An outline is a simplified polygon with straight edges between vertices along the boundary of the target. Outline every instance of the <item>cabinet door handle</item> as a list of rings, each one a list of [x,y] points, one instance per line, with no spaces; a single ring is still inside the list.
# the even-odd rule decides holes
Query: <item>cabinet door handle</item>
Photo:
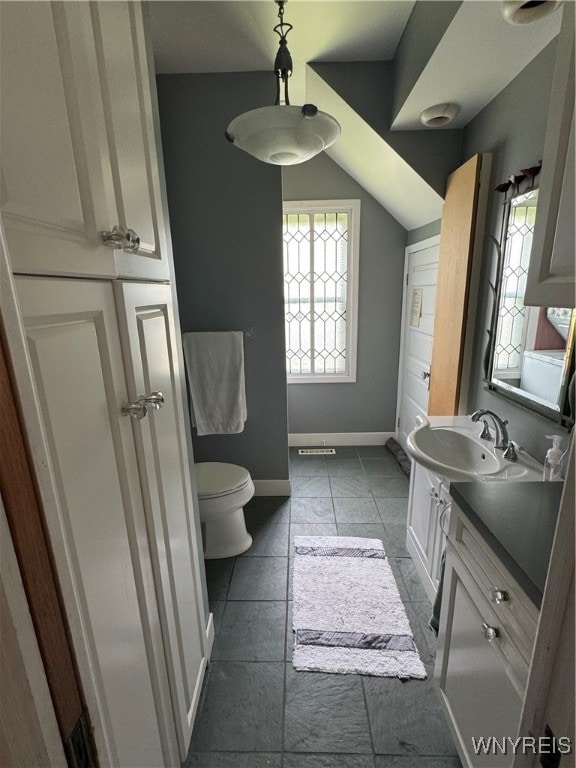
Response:
[[[131,403],[126,403],[121,406],[121,413],[124,417],[128,415],[137,420],[143,419],[147,414],[149,408],[156,410],[160,409],[166,400],[161,392],[155,391],[147,395],[139,396],[137,400]]]
[[[497,628],[492,627],[485,623],[483,623],[482,626],[483,635],[488,642],[491,642],[499,636],[499,632]]]
[[[109,247],[131,252],[137,251],[140,245],[140,238],[135,231],[124,226],[120,225],[115,225],[111,231],[103,231],[100,233],[103,244]]]
[[[495,588],[491,588],[489,591],[489,595],[492,602],[498,604],[504,602],[509,601],[509,596],[507,591]]]
[[[443,507],[440,516],[439,522],[439,526],[443,534],[447,537],[448,537],[448,532],[445,528],[445,524],[446,518],[448,511],[446,507]]]

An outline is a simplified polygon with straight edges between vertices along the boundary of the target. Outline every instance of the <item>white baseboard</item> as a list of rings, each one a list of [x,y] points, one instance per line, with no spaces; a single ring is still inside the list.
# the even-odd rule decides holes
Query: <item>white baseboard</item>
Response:
[[[254,480],[255,492],[255,496],[291,496],[291,483],[289,479],[284,480]]]
[[[390,437],[395,437],[395,432],[364,432],[362,433],[301,433],[289,434],[288,438],[289,446],[306,446],[323,447],[346,446],[369,445],[384,445]]]

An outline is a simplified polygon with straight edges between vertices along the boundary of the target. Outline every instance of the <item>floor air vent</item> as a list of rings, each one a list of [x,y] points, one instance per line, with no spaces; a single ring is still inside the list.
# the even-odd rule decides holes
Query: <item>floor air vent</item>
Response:
[[[337,452],[332,448],[302,448],[298,450],[298,455],[333,455]]]

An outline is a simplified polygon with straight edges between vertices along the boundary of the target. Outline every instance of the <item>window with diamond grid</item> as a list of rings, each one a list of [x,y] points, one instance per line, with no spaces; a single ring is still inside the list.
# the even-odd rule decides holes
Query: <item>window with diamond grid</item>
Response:
[[[358,252],[357,224],[359,220],[359,201],[285,202],[283,222],[285,303],[287,381],[302,383],[355,381],[357,293],[356,280]]]
[[[511,203],[508,220],[505,256],[502,281],[499,318],[495,352],[495,370],[515,372],[520,370],[522,355],[524,349],[526,331],[524,298],[536,212],[536,197],[533,192],[516,197]]]

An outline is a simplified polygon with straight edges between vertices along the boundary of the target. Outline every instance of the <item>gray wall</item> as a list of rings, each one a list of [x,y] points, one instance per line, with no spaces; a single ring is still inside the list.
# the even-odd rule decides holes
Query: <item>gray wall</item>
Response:
[[[331,63],[316,63],[312,65],[317,72],[357,113],[371,127],[440,195],[444,197],[446,178],[459,165],[462,143],[462,131],[449,129],[435,130],[402,131],[390,130],[392,119],[392,95],[395,89],[394,72],[394,61],[378,61],[374,62]],[[430,5],[438,5],[434,0],[430,0]]]
[[[288,384],[289,433],[368,432],[394,431],[396,404],[404,254],[406,231],[393,217],[324,153],[306,163],[283,168],[283,195],[285,200],[330,199],[361,199],[361,213],[359,276],[358,357],[356,383],[314,384]]]
[[[217,75],[167,75],[158,77],[159,100],[182,329],[191,330],[257,329],[255,340],[245,344],[249,418],[242,435],[194,438],[195,459],[243,462],[257,479],[287,478],[287,429],[281,243],[281,169],[259,163],[225,142],[221,136],[228,122],[239,113],[271,102],[270,77],[266,72]],[[356,198],[362,199],[358,383],[352,384],[289,386],[290,432],[393,431],[400,327],[403,260],[408,233],[325,154],[308,163],[283,170],[284,199]],[[442,160],[449,171],[478,151],[493,153],[492,188],[511,173],[542,158],[555,50],[553,42],[464,129],[461,156],[453,163],[454,143],[447,147],[449,161]],[[489,407],[510,421],[511,436],[542,461],[552,423],[484,389],[482,362],[490,311],[488,279],[494,254],[488,243],[484,253],[470,392],[471,407]],[[369,85],[354,65],[346,65],[343,90],[350,93],[355,82],[366,86],[354,96],[359,113],[363,99],[371,120],[378,120],[378,109],[370,99],[379,88],[378,80]],[[497,192],[490,195],[486,232],[499,236],[503,200]],[[409,234],[409,243],[430,236],[435,231],[419,229]]]
[[[429,0],[425,2],[416,2],[395,54],[393,63],[394,79],[394,86],[392,111],[394,118],[403,105],[460,7],[461,2],[456,0]]]
[[[423,241],[429,238],[440,234],[441,224],[441,219],[429,223],[408,232],[407,239],[407,245],[409,245]]]
[[[193,432],[195,461],[219,460],[244,465],[255,479],[288,479],[286,384],[284,350],[283,281],[281,222],[282,193],[280,168],[260,162],[230,145],[223,136],[228,123],[240,113],[273,102],[274,81],[268,73],[244,73],[240,74],[164,75],[157,78],[161,127],[180,316],[182,331],[255,330],[254,340],[245,340],[245,366],[248,418],[243,434],[199,437]]]
[[[475,153],[491,152],[493,156],[490,188],[507,179],[510,174],[535,164],[542,158],[548,113],[548,104],[555,59],[556,41],[553,41],[465,128],[462,161]],[[514,404],[502,396],[487,390],[483,378],[482,359],[486,343],[491,305],[488,283],[496,253],[487,238],[484,251],[479,302],[469,398],[472,408],[490,408],[508,420],[511,437],[536,458],[542,461],[549,443],[544,436],[560,429],[548,420]],[[491,192],[487,215],[486,232],[499,239],[502,216],[502,193]]]

